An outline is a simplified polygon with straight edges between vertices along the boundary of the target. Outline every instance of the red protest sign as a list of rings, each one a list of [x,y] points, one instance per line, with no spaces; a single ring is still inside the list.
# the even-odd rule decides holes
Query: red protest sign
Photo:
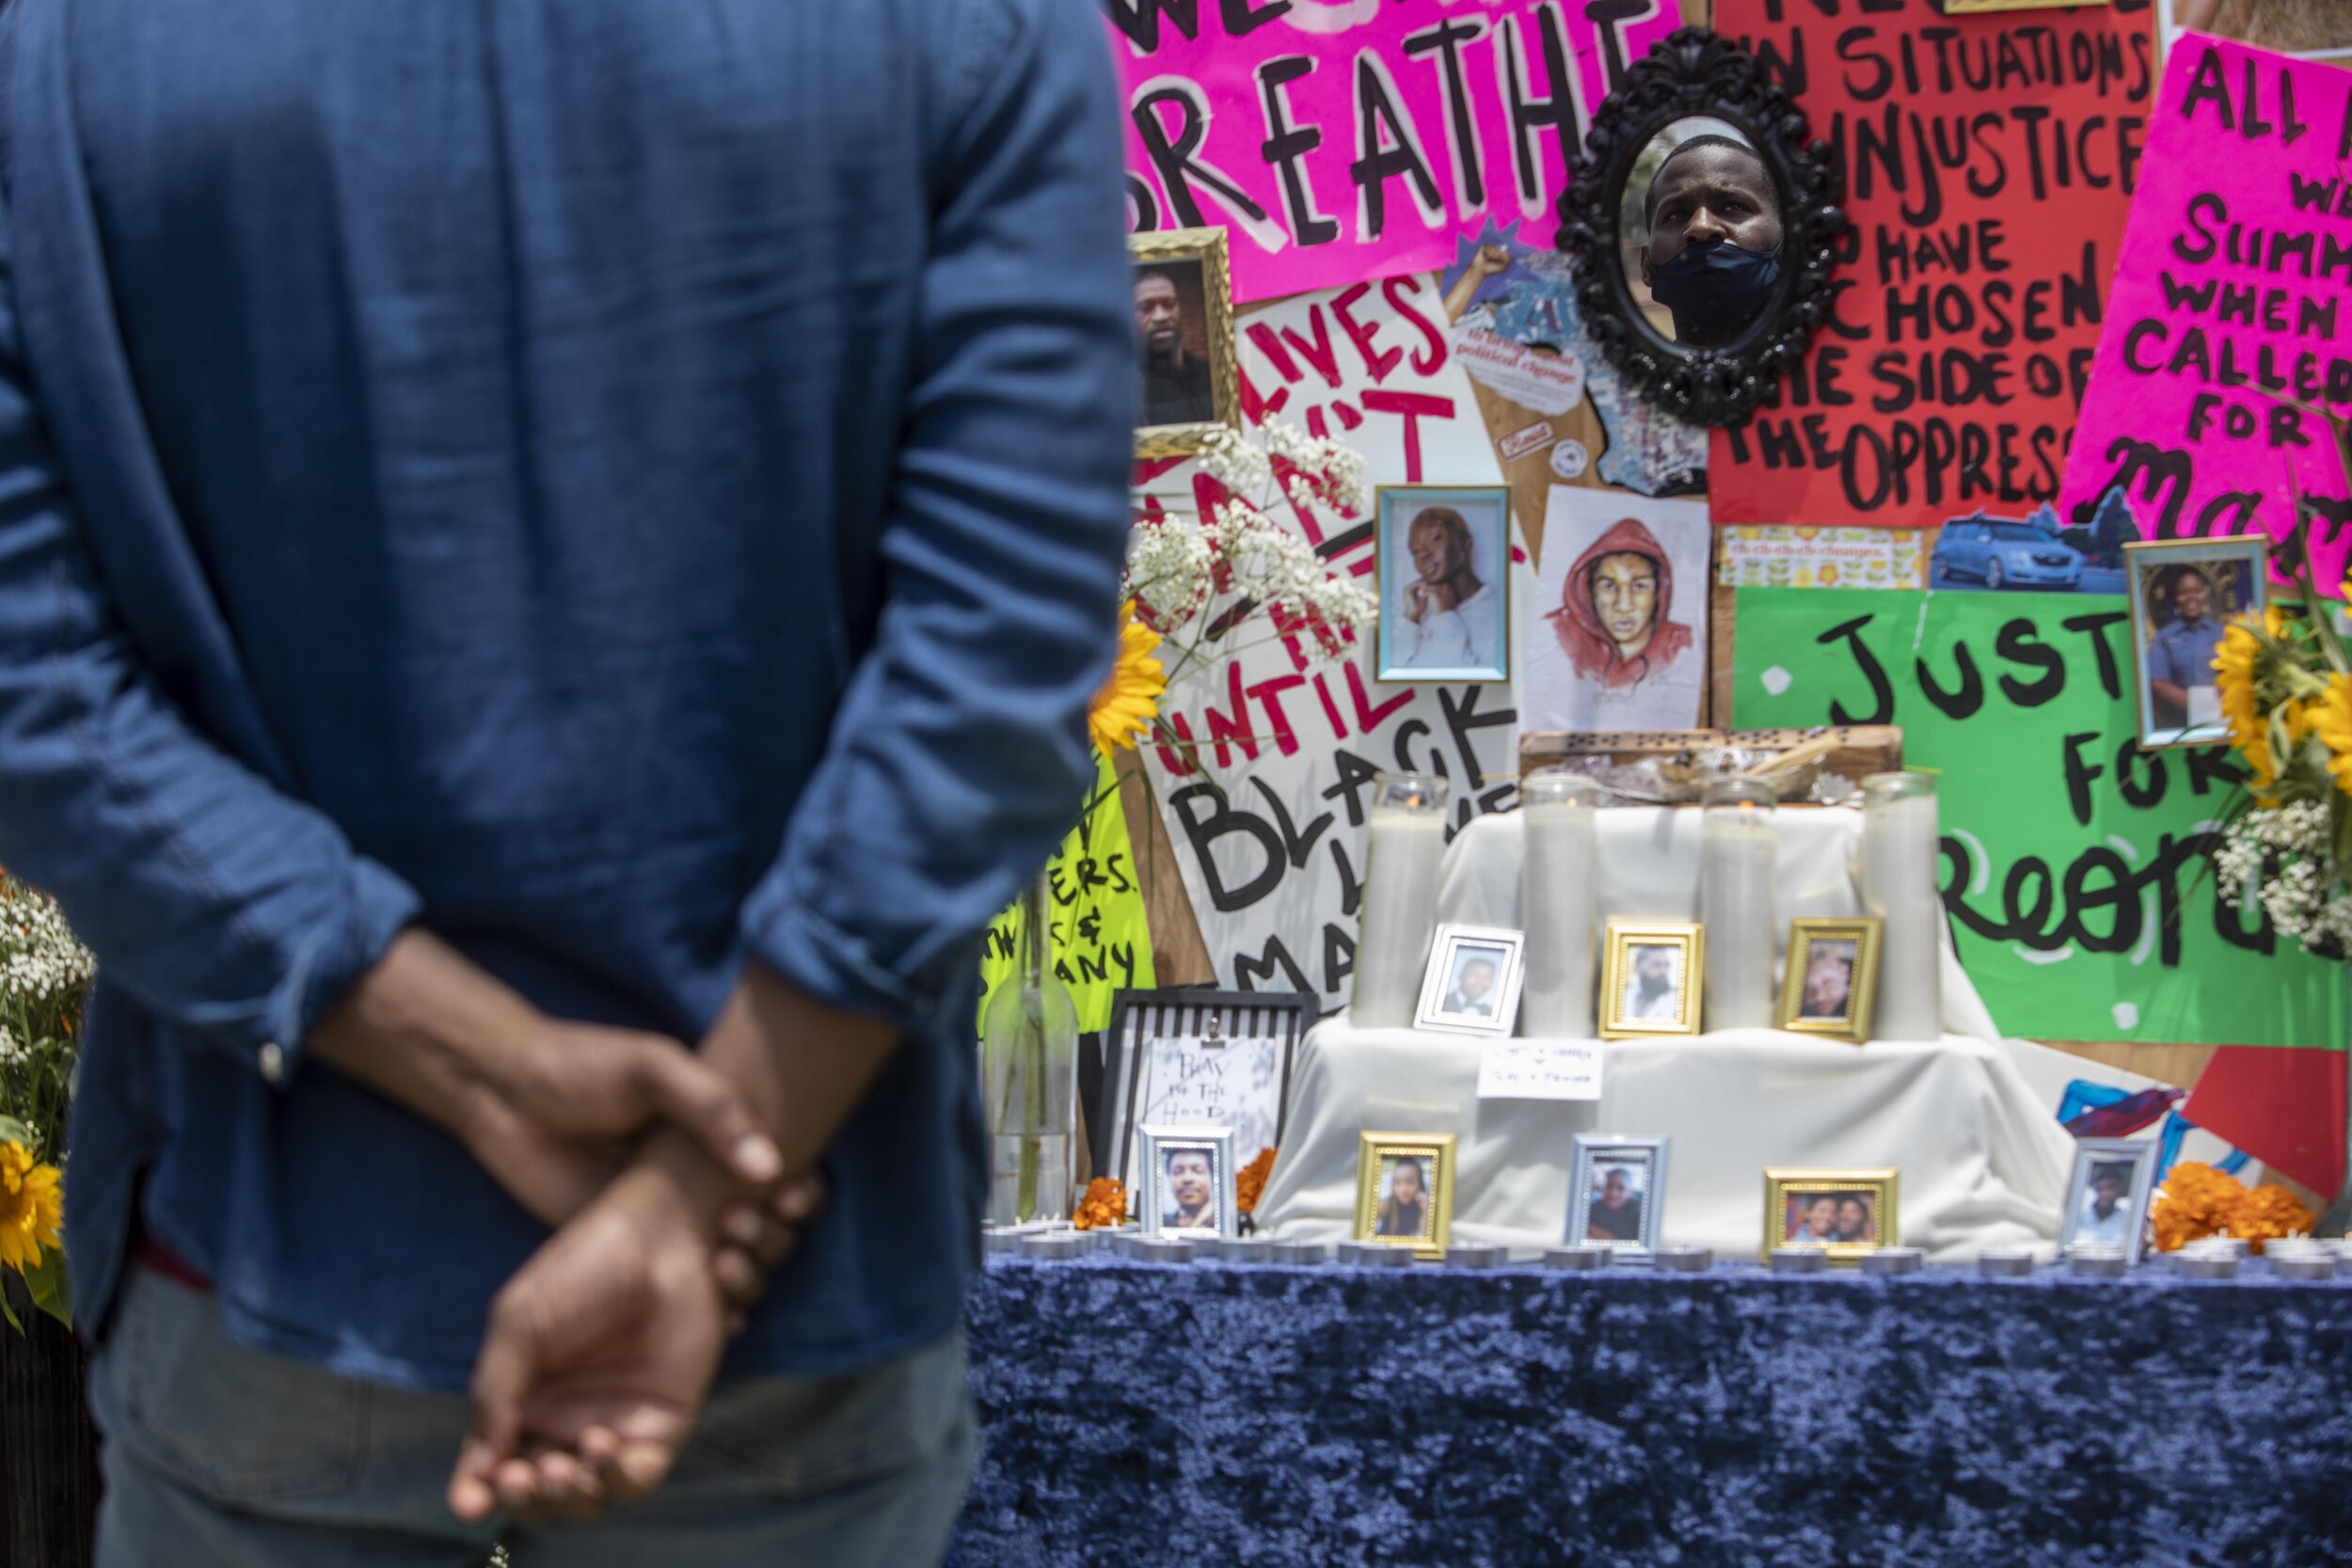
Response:
[[[1715,522],[1928,526],[1981,509],[2017,517],[2057,499],[2137,174],[2155,66],[2149,0],[2074,9],[1945,17],[1934,0],[1721,0],[1718,29],[1743,40],[1806,111],[1811,132],[1842,150],[1853,229],[1840,261],[1834,315],[1770,405],[1713,437],[1709,483]]]

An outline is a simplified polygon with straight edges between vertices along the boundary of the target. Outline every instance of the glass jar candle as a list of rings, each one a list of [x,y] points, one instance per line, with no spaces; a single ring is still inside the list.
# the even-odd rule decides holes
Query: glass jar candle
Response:
[[[1434,929],[1438,870],[1445,842],[1447,781],[1432,775],[1382,773],[1375,781],[1350,1019],[1358,1028],[1403,1028],[1412,1024]]]
[[[1938,889],[1941,863],[1938,807],[1933,776],[1914,772],[1874,774],[1865,780],[1861,892],[1867,911],[1882,921],[1883,929],[1872,1036],[1884,1040],[1934,1040],[1942,1037],[1941,936],[1944,914]]]
[[[1773,971],[1778,934],[1776,794],[1770,785],[1742,778],[1712,782],[1704,792],[1700,914],[1705,928],[1704,1027],[1708,1030],[1768,1028],[1774,1022]]]
[[[1595,780],[1555,767],[1534,773],[1521,782],[1521,819],[1524,841],[1521,878],[1526,961],[1518,1033],[1531,1037],[1592,1038],[1597,1028],[1594,1001],[1598,898],[1597,828],[1600,790]]]

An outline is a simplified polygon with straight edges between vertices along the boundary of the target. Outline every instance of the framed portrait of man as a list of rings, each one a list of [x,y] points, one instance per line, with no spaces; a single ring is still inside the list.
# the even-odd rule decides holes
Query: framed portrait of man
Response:
[[[1153,1127],[1143,1128],[1140,1134],[1147,1188],[1137,1208],[1144,1234],[1162,1237],[1212,1236],[1232,1237],[1239,1233],[1232,1130],[1228,1127]]]
[[[1448,925],[1436,931],[1416,1019],[1418,1028],[1507,1037],[1515,1029],[1523,973],[1524,936],[1513,930]]]
[[[1854,1169],[1772,1168],[1766,1171],[1762,1257],[1768,1263],[1773,1251],[1785,1247],[1820,1247],[1832,1261],[1851,1261],[1869,1252],[1899,1245],[1899,1172],[1891,1167]]]
[[[1697,1034],[1704,966],[1704,927],[1696,924],[1612,923],[1607,926],[1598,1035],[1605,1040]]]
[[[1856,919],[1800,919],[1792,922],[1777,1026],[1783,1030],[1859,1043],[1868,1040],[1875,1010],[1883,926],[1876,918]]]
[[[2133,637],[2134,683],[2141,749],[2228,745],[2229,730],[2219,705],[2214,658],[2230,622],[2242,614],[2261,614],[2267,603],[2266,546],[2261,538],[2181,540],[2128,545],[2124,550]]]
[[[1136,453],[1144,457],[1183,455],[1199,450],[1208,434],[1218,427],[1241,428],[1227,232],[1218,227],[1133,234],[1129,240],[1137,352],[1138,426]]]
[[[2061,1210],[2060,1252],[2083,1244],[2116,1247],[2135,1265],[2142,1256],[2153,1191],[2158,1145],[2150,1139],[2085,1139],[2077,1143],[2066,1195]]]
[[[1664,1136],[1636,1137],[1576,1134],[1572,1146],[1570,1192],[1565,1240],[1567,1245],[1597,1245],[1655,1251],[1661,1235],[1670,1140]]]
[[[1414,1248],[1419,1257],[1440,1259],[1451,1240],[1456,1140],[1454,1135],[1367,1132],[1360,1134],[1355,1239]]]
[[[1375,555],[1380,615],[1376,634],[1376,679],[1381,682],[1498,683],[1510,680],[1510,492],[1507,487],[1403,486],[1381,486],[1375,494]]]

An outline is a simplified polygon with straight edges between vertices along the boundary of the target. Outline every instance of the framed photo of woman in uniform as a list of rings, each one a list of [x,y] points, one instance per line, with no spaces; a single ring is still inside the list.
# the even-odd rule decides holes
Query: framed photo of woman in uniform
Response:
[[[2205,538],[2133,544],[2124,546],[2140,749],[2228,745],[2230,732],[2220,708],[2214,657],[2230,622],[2242,614],[2260,616],[2267,604],[2266,546],[2257,538]]]
[[[1360,1134],[1355,1239],[1413,1247],[1419,1257],[1440,1259],[1450,1242],[1456,1136],[1369,1132]]]

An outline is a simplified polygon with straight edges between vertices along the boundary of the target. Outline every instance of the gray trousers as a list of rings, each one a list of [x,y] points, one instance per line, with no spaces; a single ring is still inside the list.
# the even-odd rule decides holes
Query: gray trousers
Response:
[[[447,1512],[442,1494],[469,1419],[464,1400],[372,1386],[234,1344],[220,1328],[214,1301],[145,1270],[132,1270],[113,1331],[92,1365],[90,1404],[105,1438],[98,1568],[478,1568],[502,1541],[516,1568],[914,1568],[940,1560],[967,1483],[976,1442],[960,1332],[900,1359],[849,1378],[736,1384],[715,1394],[669,1482],[650,1501],[615,1511],[600,1523],[520,1530],[462,1524]]]

